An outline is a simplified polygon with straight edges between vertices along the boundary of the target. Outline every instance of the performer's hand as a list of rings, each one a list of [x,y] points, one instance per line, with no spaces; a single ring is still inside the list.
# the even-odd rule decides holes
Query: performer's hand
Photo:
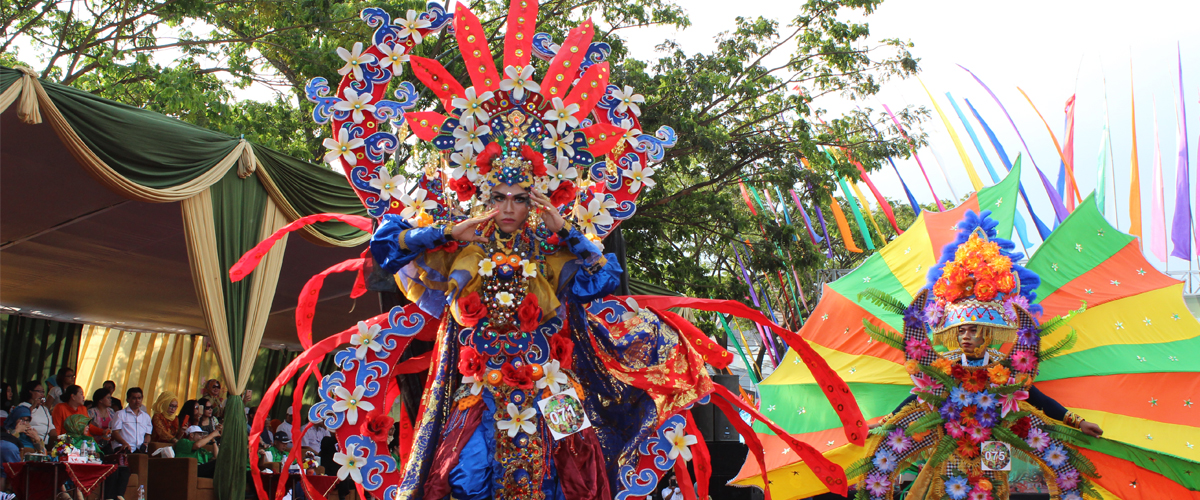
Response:
[[[479,224],[492,219],[500,211],[496,210],[492,210],[484,214],[484,215],[466,220],[457,224],[452,231],[451,235],[453,239],[460,241],[486,243],[487,239],[482,236],[476,234],[476,230]]]
[[[556,233],[565,226],[565,222],[558,210],[553,205],[549,198],[543,193],[536,191],[530,191],[530,198],[535,202],[545,224],[547,229]]]
[[[1086,434],[1093,437],[1099,437],[1103,434],[1103,430],[1097,424],[1084,420],[1080,425],[1080,430]]]

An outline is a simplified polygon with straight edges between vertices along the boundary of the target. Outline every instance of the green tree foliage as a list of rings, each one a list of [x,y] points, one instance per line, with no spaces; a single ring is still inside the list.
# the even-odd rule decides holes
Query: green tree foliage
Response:
[[[910,147],[884,117],[868,108],[840,114],[826,112],[819,104],[834,99],[864,100],[874,95],[887,80],[915,74],[918,63],[902,40],[871,41],[867,24],[847,19],[872,13],[882,0],[812,0],[780,7],[795,10],[785,26],[768,19],[735,17],[736,5],[729,6],[731,29],[719,36],[713,53],[688,54],[670,40],[660,44],[656,62],[633,59],[623,34],[630,28],[650,25],[689,26],[685,10],[669,0],[549,0],[540,6],[539,29],[560,38],[586,17],[597,21],[598,40],[612,45],[613,81],[632,86],[646,96],[642,119],[647,126],[670,125],[681,139],[656,169],[657,186],[642,195],[638,215],[624,225],[631,276],[695,296],[739,299],[749,294],[731,250],[735,244],[761,283],[771,276],[773,301],[784,302],[777,274],[795,269],[808,296],[815,298],[815,269],[852,267],[867,254],[846,253],[828,207],[838,176],[857,180],[859,170],[844,158],[854,158],[870,173],[887,157],[907,157]],[[335,82],[341,62],[334,49],[369,40],[373,30],[358,18],[363,7],[380,7],[399,18],[409,9],[425,10],[424,1],[242,0],[11,0],[0,4],[0,65],[26,64],[50,80],[248,139],[318,163],[325,152],[319,143],[328,132],[310,121],[311,106],[303,97],[305,83],[318,76]],[[814,202],[824,209],[835,251],[833,259],[809,241],[787,190],[795,188],[815,221]],[[475,0],[470,5],[489,34],[498,63],[501,58],[506,0]],[[736,185],[740,179],[790,208],[793,226],[769,210],[749,213]],[[465,73],[451,38],[431,36],[414,54],[437,59],[455,74]],[[234,94],[256,82],[268,84],[279,92],[272,102],[237,100]],[[417,172],[426,157],[405,144],[394,156],[398,171]],[[910,129],[925,116],[924,110],[900,110],[900,118]],[[912,220],[911,210],[904,203],[895,208],[903,228]],[[432,109],[436,103],[426,90],[417,108]],[[890,227],[878,212],[880,228]]]

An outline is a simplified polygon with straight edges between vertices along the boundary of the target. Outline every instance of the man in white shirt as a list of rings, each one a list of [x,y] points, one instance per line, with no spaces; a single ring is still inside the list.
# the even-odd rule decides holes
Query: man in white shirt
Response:
[[[153,428],[151,417],[142,405],[143,395],[141,388],[134,387],[127,390],[126,397],[126,407],[116,414],[113,437],[115,441],[132,452],[145,452],[144,446],[149,441]]]
[[[319,452],[321,447],[321,441],[326,437],[331,435],[330,431],[325,427],[323,421],[315,421],[313,425],[303,436],[301,440],[302,447],[311,449],[315,453]]]

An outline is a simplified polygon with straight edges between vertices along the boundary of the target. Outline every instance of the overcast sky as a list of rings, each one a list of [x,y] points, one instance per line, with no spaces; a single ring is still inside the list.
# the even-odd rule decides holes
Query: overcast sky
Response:
[[[961,99],[969,99],[998,136],[1011,158],[1023,147],[997,105],[957,63],[971,69],[995,91],[1013,117],[1036,162],[1048,176],[1056,176],[1060,162],[1048,132],[1016,88],[1024,88],[1062,141],[1064,103],[1074,93],[1076,97],[1075,159],[1077,180],[1085,196],[1095,188],[1101,131],[1104,123],[1104,82],[1106,78],[1117,192],[1115,203],[1109,184],[1107,217],[1125,231],[1129,226],[1130,93],[1131,59],[1137,110],[1138,147],[1142,189],[1144,237],[1150,238],[1150,207],[1154,151],[1152,97],[1157,99],[1168,229],[1174,208],[1176,171],[1176,107],[1179,97],[1176,43],[1182,52],[1183,77],[1190,146],[1191,177],[1195,179],[1197,138],[1200,131],[1200,30],[1196,29],[1200,3],[1194,0],[1163,0],[1142,2],[1090,1],[1050,1],[968,2],[945,0],[888,0],[867,19],[874,39],[895,37],[913,41],[912,53],[920,59],[920,76],[954,125],[979,175],[990,185],[988,174],[944,94],[949,90],[972,122],[994,166],[1003,168]],[[734,16],[765,16],[787,22],[797,9],[781,7],[782,2],[743,2],[735,12],[726,1],[688,0],[681,2],[694,24],[686,30],[648,29],[623,34],[634,44],[636,58],[654,58],[653,45],[665,38],[675,39],[689,52],[712,51],[715,34],[732,28]],[[950,138],[936,113],[924,127],[955,191],[960,197],[973,190]],[[887,84],[878,99],[863,103],[879,110],[882,102],[894,109],[908,104],[933,108],[916,79]],[[1030,164],[1026,161],[1022,180],[1040,217],[1049,224],[1053,217],[1048,198]],[[899,162],[902,176],[921,203],[933,201],[914,161]],[[947,199],[951,195],[935,164],[935,155],[927,148],[919,152],[939,196]],[[871,175],[886,197],[903,198],[890,169]],[[1171,269],[1187,268],[1185,260],[1171,259]],[[1030,224],[1031,240],[1039,242]],[[831,109],[848,104],[830,102]]]

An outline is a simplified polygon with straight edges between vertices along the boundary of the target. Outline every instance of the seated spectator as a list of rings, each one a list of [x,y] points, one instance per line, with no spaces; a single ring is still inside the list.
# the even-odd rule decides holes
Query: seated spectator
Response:
[[[313,421],[312,427],[307,430],[301,439],[301,446],[315,454],[320,450],[322,440],[326,437],[331,435],[330,431],[325,426],[323,420]]]
[[[220,424],[219,419],[214,414],[215,410],[214,405],[214,401],[208,398],[203,398],[198,401],[198,405],[203,405],[202,412],[197,424],[205,432],[213,432],[217,430]]]
[[[51,401],[60,399],[63,391],[70,386],[75,384],[76,373],[74,369],[67,367],[62,367],[53,378],[54,385],[47,394],[47,398]]]
[[[136,386],[127,390],[126,397],[127,406],[117,414],[113,435],[113,440],[120,445],[121,449],[126,449],[131,452],[146,453],[146,443],[149,442],[153,426],[151,417],[142,406],[143,394],[141,389]]]
[[[286,432],[289,436],[291,435],[293,415],[293,409],[289,406],[286,410],[286,416],[281,423],[277,426],[276,431],[279,432]],[[303,426],[304,421],[302,416],[301,422],[301,426]]]
[[[292,448],[292,441],[289,434],[281,432],[275,432],[273,445],[263,450],[262,454],[263,458],[266,462],[282,462],[286,459]]]
[[[162,392],[153,407],[154,413],[152,419],[153,429],[151,441],[173,444],[182,437],[183,429],[176,417],[179,407],[178,401],[171,392]]]
[[[22,402],[19,406],[28,408],[32,416],[30,425],[44,443],[49,443],[56,432],[51,411],[46,402],[44,386],[41,382],[35,380],[25,384],[20,395]]]
[[[184,429],[193,425],[198,425],[199,419],[202,412],[202,407],[198,404],[197,400],[187,400],[182,406],[179,411],[177,419],[181,428]]]
[[[18,406],[13,409],[5,423],[5,432],[0,436],[5,441],[15,446],[17,454],[22,447],[34,449],[36,453],[44,454],[46,450],[45,443],[31,425],[31,416],[28,407]],[[19,456],[14,461],[22,461]]]
[[[102,388],[108,390],[111,398],[111,407],[113,411],[121,411],[123,408],[122,400],[117,398],[116,385],[114,381],[109,380],[102,383]]]
[[[101,445],[101,449],[107,452],[111,450],[111,436],[115,423],[115,412],[111,407],[112,398],[107,389],[101,388],[95,391],[92,399],[95,403],[95,407],[89,410],[88,415],[93,419],[89,431],[93,438]]]
[[[64,425],[67,418],[76,415],[87,417],[88,411],[84,404],[84,392],[81,386],[77,385],[70,385],[63,391],[59,397],[62,402],[55,406],[52,412],[54,427],[59,430],[61,434],[65,428]]]
[[[189,426],[185,431],[184,436],[175,443],[173,447],[175,458],[193,458],[197,460],[197,473],[198,477],[212,478],[215,470],[215,454],[219,453],[219,449],[215,452],[209,452],[205,447],[212,442],[215,450],[217,445],[213,441],[220,436],[220,431],[215,431],[207,434],[198,426]]]

